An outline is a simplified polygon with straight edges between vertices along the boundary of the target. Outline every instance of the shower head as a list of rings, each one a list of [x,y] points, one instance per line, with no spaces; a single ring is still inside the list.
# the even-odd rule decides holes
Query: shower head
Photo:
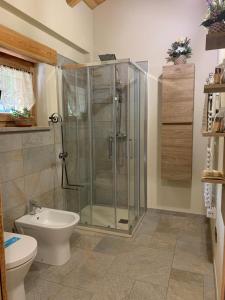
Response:
[[[101,54],[103,55],[99,55],[99,57],[102,63],[103,62],[112,60],[116,60],[116,55],[114,54]]]

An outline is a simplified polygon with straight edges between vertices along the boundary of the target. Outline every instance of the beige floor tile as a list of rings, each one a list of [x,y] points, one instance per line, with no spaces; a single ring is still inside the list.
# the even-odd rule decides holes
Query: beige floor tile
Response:
[[[114,259],[114,257],[112,256],[99,253],[95,252],[92,252],[85,263],[80,266],[79,266],[67,275],[65,277],[63,281],[62,282],[63,285],[73,287],[78,287],[84,288],[88,290],[90,290],[90,286],[96,282],[96,281],[101,280],[104,278],[106,272],[112,263]]]
[[[36,280],[28,281],[30,282],[25,281],[26,296],[26,300],[49,300],[49,298],[57,294],[62,288],[62,286],[58,284],[54,283],[44,280],[38,279],[34,279]]]
[[[158,285],[144,283],[139,281],[137,281],[132,289],[131,293],[130,294],[129,300],[162,300],[166,299],[166,293],[167,289]]]
[[[156,249],[169,249],[174,250],[176,245],[176,235],[172,234],[155,232],[150,235],[144,234],[140,234],[136,236],[135,240],[135,244],[140,245],[138,246],[143,246]]]
[[[130,238],[111,237],[104,237],[96,246],[94,249],[94,251],[108,254],[115,255],[130,252],[134,247],[133,240],[129,239]]]
[[[102,239],[102,236],[98,235],[81,234],[77,232],[73,234],[71,238],[71,247],[74,248],[74,247],[79,248],[86,250],[93,250],[96,246]]]
[[[185,222],[186,218],[184,217],[177,216],[171,215],[165,215],[161,214],[159,223],[156,229],[157,232],[162,233],[174,234],[178,236],[180,235],[185,226]]]
[[[109,275],[105,275],[103,279],[97,281],[89,287],[92,291],[93,292],[95,292],[94,296],[92,300],[123,300],[127,299],[129,295],[134,284],[134,280],[131,279],[124,275],[119,274],[115,275],[107,274]]]
[[[137,231],[136,235],[140,234],[147,234],[145,235],[151,234],[156,231],[158,225],[160,220],[160,215],[148,214],[146,214],[142,222],[142,223]]]
[[[72,252],[70,260],[65,264],[61,266],[56,266],[35,262],[31,267],[29,274],[30,279],[35,278],[36,278],[47,280],[56,283],[61,283],[67,274],[68,274],[72,271],[77,269],[80,266],[86,262],[91,255],[91,253],[86,251],[83,251],[79,249],[74,249],[74,251]]]
[[[60,291],[55,295],[49,298],[49,300],[91,300],[93,296],[91,293],[80,289],[74,289],[67,287],[62,287]]]
[[[208,245],[200,242],[191,242],[193,243],[187,242],[179,241],[178,240],[173,263],[173,268],[181,270],[188,271],[205,275],[210,274],[212,274],[213,270],[213,266],[211,256],[211,252],[210,248],[208,251]]]
[[[108,273],[115,274],[126,274],[130,278],[155,284],[159,284],[163,286],[168,286],[168,282],[173,258],[173,251],[169,250],[161,249],[153,249],[145,247],[138,247],[130,253],[125,253],[117,256],[110,267]]]
[[[199,274],[188,272],[173,269],[171,273],[169,284],[168,292],[167,296],[167,300],[192,300],[194,299],[199,300],[203,300],[204,290],[203,280],[203,276]]]

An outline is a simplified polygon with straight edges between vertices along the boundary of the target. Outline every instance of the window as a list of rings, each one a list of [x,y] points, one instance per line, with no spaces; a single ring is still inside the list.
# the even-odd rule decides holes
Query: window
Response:
[[[0,65],[0,91],[1,95],[0,100],[0,113],[11,113],[13,109],[21,111],[26,107],[30,111],[34,104],[34,96],[32,78],[32,74],[24,71],[15,69]]]
[[[10,113],[15,109],[21,111],[26,108],[32,112],[32,116],[34,113],[35,97],[34,92],[35,74],[34,70],[35,65],[32,63],[16,57],[0,52],[0,122],[12,122],[12,118],[10,117]]]

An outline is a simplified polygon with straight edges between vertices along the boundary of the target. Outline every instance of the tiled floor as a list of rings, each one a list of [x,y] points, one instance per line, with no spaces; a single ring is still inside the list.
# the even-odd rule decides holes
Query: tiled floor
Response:
[[[208,227],[205,221],[200,217],[152,212],[148,211],[141,227],[132,239],[92,233],[85,231],[77,231],[72,238],[72,256],[69,262],[63,266],[57,267],[38,263],[34,263],[25,281],[27,300],[44,300],[48,299],[61,300],[186,300],[215,300],[215,294],[213,274],[213,267],[211,261],[211,250],[210,239],[208,235]]]

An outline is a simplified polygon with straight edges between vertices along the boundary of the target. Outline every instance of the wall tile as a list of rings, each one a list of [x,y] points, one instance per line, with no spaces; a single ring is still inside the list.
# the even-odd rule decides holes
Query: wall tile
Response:
[[[23,161],[22,150],[14,150],[16,151],[4,152],[0,153],[0,182],[3,182],[15,179],[16,178],[23,176]]]
[[[55,166],[55,149],[54,145],[49,145],[45,146],[37,147],[25,149],[23,150],[24,166],[24,174],[26,175],[34,173]]]
[[[0,137],[0,152],[12,151],[13,150],[22,149],[22,138],[21,134],[1,134]]]
[[[11,209],[20,205],[24,205],[26,202],[25,191],[24,178],[19,178],[15,180],[14,180],[4,183],[1,184],[1,190],[3,202],[3,211],[7,211],[7,210]]]
[[[34,199],[34,198],[39,196],[53,189],[54,188],[55,176],[55,172],[56,172],[55,168],[51,168],[26,176],[25,177],[25,193],[28,200]]]
[[[23,204],[8,210],[5,212],[4,213],[3,219],[4,225],[4,230],[7,231],[11,232],[14,227],[14,221],[18,218],[26,214],[27,212],[27,204]]]
[[[54,144],[54,131],[52,130],[48,131],[42,132],[37,132],[34,134],[33,132],[29,133],[24,133],[22,136],[22,142],[23,148],[38,147],[46,145],[50,145]]]

